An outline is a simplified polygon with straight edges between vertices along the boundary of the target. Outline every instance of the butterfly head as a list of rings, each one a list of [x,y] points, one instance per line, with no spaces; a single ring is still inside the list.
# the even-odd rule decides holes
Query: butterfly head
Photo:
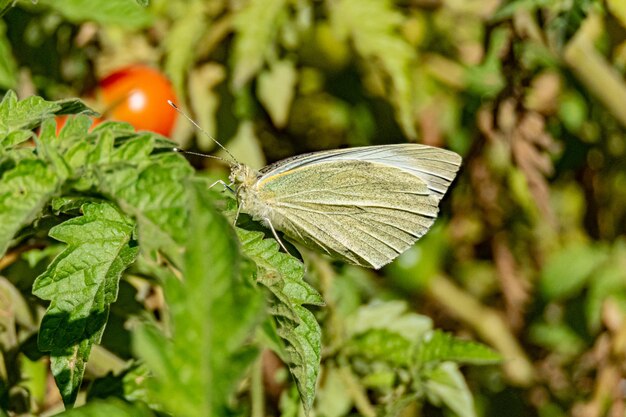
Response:
[[[252,186],[256,182],[257,176],[257,172],[248,166],[244,164],[238,163],[234,163],[231,167],[231,173],[229,178],[231,182],[237,185],[237,187],[248,188]]]

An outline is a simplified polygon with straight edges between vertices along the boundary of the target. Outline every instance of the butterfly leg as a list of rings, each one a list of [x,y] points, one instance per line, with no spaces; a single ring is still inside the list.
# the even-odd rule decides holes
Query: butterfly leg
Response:
[[[284,251],[288,254],[290,254],[290,253],[285,246],[282,241],[277,234],[277,233],[272,224],[269,218],[265,218],[265,220],[269,226],[275,238]]]
[[[221,184],[224,188],[224,190],[228,189],[230,191],[234,194],[235,194],[235,192],[231,187],[232,184],[227,184],[222,180],[217,180],[209,186],[209,189],[213,187],[218,184]]]

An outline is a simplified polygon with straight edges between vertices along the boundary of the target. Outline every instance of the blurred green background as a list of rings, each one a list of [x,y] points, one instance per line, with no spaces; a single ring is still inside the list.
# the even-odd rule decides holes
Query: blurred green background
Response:
[[[625,416],[626,300],[626,2],[622,0],[213,0],[152,0],[146,8],[132,0],[41,0],[6,2],[7,11],[0,21],[0,90],[15,89],[21,98],[35,94],[51,99],[84,97],[98,109],[98,81],[111,72],[130,65],[149,65],[170,79],[180,104],[208,133],[227,145],[240,160],[256,167],[299,153],[340,147],[412,141],[452,149],[464,157],[463,167],[441,210],[442,215],[435,228],[397,261],[379,273],[338,265],[329,304],[338,310],[350,310],[372,298],[404,299],[414,310],[432,317],[438,327],[487,343],[507,358],[501,367],[467,369],[467,377],[481,416]],[[204,152],[215,151],[214,143],[180,118],[170,136],[184,147]],[[225,167],[194,160],[200,168],[225,172]]]

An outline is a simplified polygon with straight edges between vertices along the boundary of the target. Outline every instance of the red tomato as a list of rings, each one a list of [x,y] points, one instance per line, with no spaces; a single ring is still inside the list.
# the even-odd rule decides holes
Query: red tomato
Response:
[[[61,130],[65,124],[67,120],[68,116],[66,115],[55,116],[56,126],[56,136],[58,136]]]
[[[146,66],[136,65],[117,70],[99,82],[99,97],[104,108],[103,113],[105,118],[131,123],[137,130],[149,130],[167,136],[172,132],[178,113],[166,102],[170,100],[176,102],[175,94],[171,84],[165,76],[156,70]]]

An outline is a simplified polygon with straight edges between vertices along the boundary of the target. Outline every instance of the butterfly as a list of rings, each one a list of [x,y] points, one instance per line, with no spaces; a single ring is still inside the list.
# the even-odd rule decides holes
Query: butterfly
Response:
[[[300,155],[276,162],[257,171],[244,164],[232,161],[230,180],[238,202],[238,210],[269,227],[280,244],[287,253],[276,231],[280,231],[291,240],[352,264],[378,269],[390,262],[410,247],[429,230],[437,218],[440,202],[458,172],[462,159],[456,152],[420,144],[393,144],[322,151]],[[216,141],[235,160],[228,151]]]

